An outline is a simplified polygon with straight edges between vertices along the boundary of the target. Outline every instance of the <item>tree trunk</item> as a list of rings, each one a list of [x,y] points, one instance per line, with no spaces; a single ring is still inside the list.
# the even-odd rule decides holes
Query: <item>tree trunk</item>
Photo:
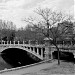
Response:
[[[58,52],[58,65],[60,65],[60,59],[59,48],[58,49],[57,45],[55,45]]]

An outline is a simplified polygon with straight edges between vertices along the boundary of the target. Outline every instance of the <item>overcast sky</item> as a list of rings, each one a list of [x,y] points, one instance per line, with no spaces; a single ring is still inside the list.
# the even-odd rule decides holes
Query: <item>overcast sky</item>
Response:
[[[48,7],[53,8],[59,10],[60,10],[71,13],[72,14],[74,14],[74,0],[0,0],[0,18],[3,19],[12,21],[16,24],[18,28],[22,26],[25,26],[26,25],[25,22],[22,21],[23,18],[28,16],[31,15],[32,15],[34,9],[40,6],[41,7]]]

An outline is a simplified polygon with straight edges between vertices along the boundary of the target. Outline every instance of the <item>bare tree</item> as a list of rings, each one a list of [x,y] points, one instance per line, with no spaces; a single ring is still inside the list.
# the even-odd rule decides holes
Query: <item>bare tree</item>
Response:
[[[70,28],[70,26],[67,27],[66,24],[64,28],[65,28],[61,33],[59,31],[61,31],[59,30],[59,26],[58,25],[60,25],[63,21],[67,21],[70,20],[71,21],[71,16],[70,17],[68,17],[66,15],[62,14],[62,12],[56,12],[56,11],[53,11],[50,9],[49,8],[41,9],[41,8],[36,9],[36,11],[35,11],[39,16],[40,17],[40,20],[36,20],[31,17],[29,17],[29,18],[25,19],[26,22],[29,23],[30,25],[36,26],[36,29],[40,29],[45,36],[46,37],[49,39],[49,42],[52,42],[56,46],[56,48],[58,50],[58,64],[60,64],[60,61],[59,61],[60,58],[59,58],[60,56],[59,56],[59,49],[55,39],[56,40],[58,37],[61,37],[62,34],[65,33],[65,31],[68,29],[68,27]],[[53,27],[57,25],[57,26],[55,30],[53,30]],[[50,34],[52,35],[50,36]],[[52,39],[50,39],[51,37]],[[66,29],[66,30],[65,29]]]

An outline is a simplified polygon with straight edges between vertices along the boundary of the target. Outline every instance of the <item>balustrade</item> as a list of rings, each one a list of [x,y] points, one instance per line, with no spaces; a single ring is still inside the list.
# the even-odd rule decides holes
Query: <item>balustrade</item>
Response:
[[[28,45],[25,45],[25,41],[22,42],[23,45],[25,45],[25,46],[22,47],[26,49],[26,46],[28,49],[27,50],[29,50],[33,52],[33,54],[36,54],[38,57],[43,58],[44,57],[44,54],[45,54],[45,59],[48,59],[50,58],[53,59],[53,55],[52,55],[53,51],[55,51],[54,49],[56,49],[51,46],[51,48],[48,46],[45,47],[45,49],[43,50],[43,47],[41,45],[38,45],[39,46],[35,45],[34,47],[33,45],[30,45],[31,43],[30,43],[31,41],[29,40],[29,46]],[[5,41],[2,40],[1,42],[1,44],[8,44],[11,45],[11,41],[7,41],[6,43]],[[68,48],[68,46],[67,47],[65,47],[65,44],[63,40],[63,46],[64,48]],[[71,47],[70,47],[69,50],[64,50],[64,51],[69,51],[69,52],[73,50],[70,50]],[[13,45],[15,45],[15,41],[13,41]],[[18,43],[17,43],[18,45],[20,44],[20,41],[18,41]],[[71,40],[71,45],[73,45]],[[37,48],[35,49],[35,47]],[[62,49],[61,51],[63,51]],[[49,57],[50,55],[51,57]],[[45,52],[45,53],[44,53]]]

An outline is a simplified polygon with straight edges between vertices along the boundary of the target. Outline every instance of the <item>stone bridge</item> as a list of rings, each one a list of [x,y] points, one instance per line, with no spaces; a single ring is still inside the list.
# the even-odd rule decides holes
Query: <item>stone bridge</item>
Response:
[[[7,42],[3,41],[2,42],[0,45],[0,52],[1,52],[6,49],[11,48],[18,48],[26,51],[30,53],[31,53],[36,56],[42,60],[46,59],[44,60],[49,59],[49,55],[51,55],[50,59],[52,59],[52,54],[55,50],[56,52],[56,50],[55,46],[54,46],[50,45],[52,46],[47,46],[43,44],[41,45],[36,44],[36,45],[29,44],[25,44],[24,40],[22,44],[20,44],[19,40],[17,44],[16,45],[15,40],[13,44],[12,44],[10,40],[9,44],[7,40]],[[58,46],[61,52],[62,51],[71,52],[75,55],[75,49],[74,51],[75,47],[75,46],[62,45],[58,45]],[[1,73],[4,75],[5,74],[6,75],[6,73],[8,74],[12,73],[10,74],[14,73],[17,73],[17,71],[20,72],[21,70],[20,69],[22,69],[22,73],[27,67],[26,68],[24,67],[20,67],[19,70],[16,69],[18,68],[8,70],[4,70],[0,72]],[[64,49],[63,50],[63,48],[64,48]],[[13,73],[13,71],[14,71],[14,72]]]
[[[25,43],[21,44],[18,42],[18,44],[13,43],[15,44],[11,44],[11,41],[9,44],[8,41],[5,45],[5,42],[3,40],[4,43],[0,44],[0,52],[1,52],[9,48],[16,48],[21,49],[33,54],[34,55],[42,60],[44,59],[45,46],[43,45],[36,45],[24,44]]]
[[[30,53],[31,53],[37,57],[42,60],[51,58],[52,60],[52,53],[57,50],[56,47],[51,45],[52,46],[47,46],[44,44],[38,44],[40,45],[36,44],[32,44],[28,43],[30,44],[25,44],[25,41],[23,41],[20,45],[20,43],[18,40],[17,44],[14,40],[12,44],[10,40],[9,42],[7,41],[8,42],[2,41],[0,45],[0,52],[2,52],[2,51],[7,49],[10,48],[18,48],[26,51]],[[61,51],[72,52],[74,55],[75,57],[75,51],[74,48],[75,50],[75,45],[73,46],[69,45],[71,46],[65,45],[58,45],[58,46],[60,50]]]

